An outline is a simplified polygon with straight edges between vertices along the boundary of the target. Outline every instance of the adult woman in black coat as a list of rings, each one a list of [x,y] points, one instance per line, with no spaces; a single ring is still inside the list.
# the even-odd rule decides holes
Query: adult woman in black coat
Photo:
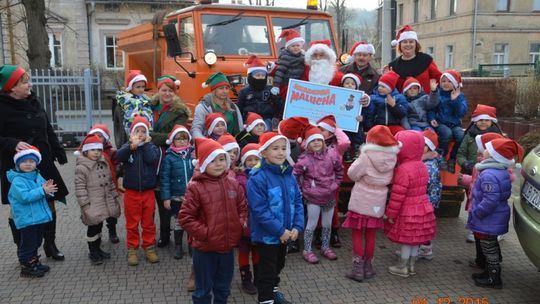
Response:
[[[44,250],[47,256],[57,260],[63,260],[64,256],[55,245],[56,216],[54,201],[64,201],[68,193],[67,188],[53,161],[57,160],[61,164],[67,163],[66,154],[57,137],[50,123],[47,115],[36,96],[32,94],[31,89],[32,85],[29,80],[29,75],[20,67],[12,65],[5,65],[0,68],[0,165],[2,200],[2,204],[9,204],[7,195],[11,184],[7,181],[6,172],[14,167],[13,157],[15,153],[32,145],[38,148],[42,156],[42,160],[38,167],[41,174],[46,180],[52,179],[59,189],[52,197],[48,198],[49,206],[53,214],[53,221],[44,225]],[[18,246],[20,239],[20,235],[14,224],[13,220],[10,215],[9,223],[13,236],[14,241]]]

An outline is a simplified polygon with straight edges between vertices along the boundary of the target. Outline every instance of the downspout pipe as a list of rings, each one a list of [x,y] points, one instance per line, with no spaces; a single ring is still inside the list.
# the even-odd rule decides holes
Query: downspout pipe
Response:
[[[471,69],[474,69],[476,65],[476,52],[477,22],[478,2],[478,0],[475,0],[473,15],[473,21],[472,46],[471,58],[470,59],[471,65]]]
[[[92,48],[93,48],[92,41],[93,43],[92,35],[92,31],[91,27],[92,23],[92,16],[95,12],[95,1],[90,1],[92,2],[86,5],[87,13],[87,24],[88,38],[89,66],[91,67],[93,63],[93,55]]]

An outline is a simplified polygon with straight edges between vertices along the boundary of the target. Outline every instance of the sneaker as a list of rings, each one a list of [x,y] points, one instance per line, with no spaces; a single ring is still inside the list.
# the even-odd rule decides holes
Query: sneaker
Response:
[[[498,243],[499,242],[501,241],[504,240],[505,235],[501,235],[497,236]]]
[[[304,251],[302,255],[304,260],[309,263],[312,264],[316,264],[320,261],[319,260],[315,254],[311,251]]]
[[[475,243],[474,234],[473,235],[472,231],[469,231],[466,238],[466,242],[469,243]]]
[[[328,248],[324,250],[321,250],[320,255],[328,259],[329,260],[337,260],[337,256],[333,250],[329,248]]]
[[[277,304],[291,304],[293,303],[285,299],[285,297],[283,293],[278,291],[275,291],[274,294],[274,303]]]
[[[419,250],[417,258],[420,259],[424,259],[429,261],[433,259],[433,254],[431,246],[427,246],[421,245]]]

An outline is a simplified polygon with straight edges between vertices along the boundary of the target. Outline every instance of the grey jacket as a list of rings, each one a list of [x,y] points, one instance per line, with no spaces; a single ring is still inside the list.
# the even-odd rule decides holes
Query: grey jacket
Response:
[[[283,84],[284,85],[288,85],[289,79],[302,79],[304,71],[305,64],[304,59],[304,54],[300,53],[297,55],[292,54],[285,48],[280,54],[276,64],[277,65],[275,73],[273,80],[273,86],[278,87]]]
[[[212,93],[207,93],[202,99],[195,109],[194,116],[192,124],[191,133],[194,138],[198,138],[205,137],[204,133],[206,116],[210,113],[214,112],[212,104]],[[239,132],[243,130],[243,125],[244,125],[241,113],[239,109],[236,104],[231,101],[228,101],[233,109],[235,110],[237,118],[238,128]],[[237,134],[231,134],[234,136]]]
[[[430,125],[429,124],[427,116],[427,112],[436,109],[439,103],[439,100],[437,92],[428,95],[423,93],[421,96],[414,99],[410,98],[407,98],[408,102],[408,113],[407,115],[410,126],[426,127]]]

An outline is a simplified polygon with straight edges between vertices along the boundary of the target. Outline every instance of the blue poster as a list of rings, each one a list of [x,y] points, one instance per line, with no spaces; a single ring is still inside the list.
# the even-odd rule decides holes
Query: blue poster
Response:
[[[330,114],[335,116],[338,127],[346,131],[358,132],[359,123],[356,118],[361,115],[362,108],[360,102],[361,97],[364,95],[364,91],[353,90],[340,87],[318,84],[294,79],[290,79],[285,103],[283,119],[295,116],[300,116],[307,117],[313,124],[322,117]]]

